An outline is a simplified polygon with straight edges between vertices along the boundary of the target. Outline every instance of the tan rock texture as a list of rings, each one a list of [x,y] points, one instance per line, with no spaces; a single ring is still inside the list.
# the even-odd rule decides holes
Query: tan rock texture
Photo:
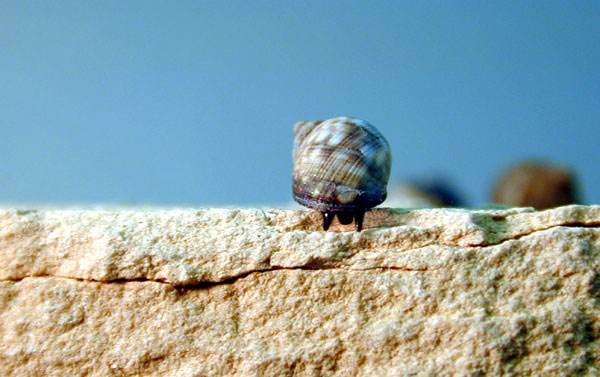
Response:
[[[538,212],[528,209],[484,210],[441,209],[411,210],[378,209],[368,212],[363,233],[352,232],[352,225],[334,224],[329,232],[320,231],[320,213],[271,209],[103,210],[0,210],[0,376],[487,376],[491,375],[600,376],[600,206],[570,206]]]

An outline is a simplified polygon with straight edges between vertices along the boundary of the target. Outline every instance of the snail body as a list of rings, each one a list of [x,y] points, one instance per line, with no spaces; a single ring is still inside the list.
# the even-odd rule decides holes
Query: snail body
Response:
[[[293,197],[299,204],[323,212],[323,227],[326,231],[336,215],[342,224],[348,224],[355,220],[357,231],[361,230],[365,212],[369,209],[383,202],[387,195],[387,183],[389,179],[391,166],[391,154],[388,142],[376,128],[364,120],[348,117],[338,117],[327,120],[310,122],[306,121],[295,123],[295,132],[293,156],[294,160],[293,183]]]

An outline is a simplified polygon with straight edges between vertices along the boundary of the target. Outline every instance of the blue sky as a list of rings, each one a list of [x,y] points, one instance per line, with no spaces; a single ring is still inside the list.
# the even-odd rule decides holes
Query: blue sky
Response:
[[[585,203],[600,203],[600,2],[398,1],[363,2],[305,1],[300,2],[236,1],[129,1],[49,2],[9,1],[0,3],[0,172],[0,203],[140,203],[201,206],[280,204],[291,200],[292,126],[295,121],[350,115],[369,120],[387,137],[393,152],[392,181],[439,174],[451,179],[473,205],[486,203],[494,178],[508,165],[521,158],[541,158],[572,166],[576,171]]]

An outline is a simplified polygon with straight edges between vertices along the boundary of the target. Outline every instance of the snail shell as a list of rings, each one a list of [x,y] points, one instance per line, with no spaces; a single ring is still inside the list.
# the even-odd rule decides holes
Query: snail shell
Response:
[[[295,123],[293,186],[294,198],[299,204],[323,212],[324,227],[326,231],[335,216],[345,225],[355,219],[357,230],[361,230],[365,211],[383,202],[387,195],[387,183],[389,179],[391,166],[391,154],[388,142],[376,128],[364,120],[348,117],[340,117],[327,120],[310,122],[306,121]]]

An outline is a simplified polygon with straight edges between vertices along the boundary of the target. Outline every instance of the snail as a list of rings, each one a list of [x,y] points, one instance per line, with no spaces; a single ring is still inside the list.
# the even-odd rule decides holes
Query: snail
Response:
[[[293,150],[294,167],[293,174],[293,193],[295,201],[304,206],[320,211],[323,216],[323,230],[327,230],[336,216],[341,224],[350,224],[354,219],[357,231],[362,230],[365,211],[383,202],[387,195],[386,187],[389,179],[391,166],[391,154],[388,142],[374,126],[363,120],[350,117],[338,117],[322,121],[301,121],[294,125],[295,136]]]

